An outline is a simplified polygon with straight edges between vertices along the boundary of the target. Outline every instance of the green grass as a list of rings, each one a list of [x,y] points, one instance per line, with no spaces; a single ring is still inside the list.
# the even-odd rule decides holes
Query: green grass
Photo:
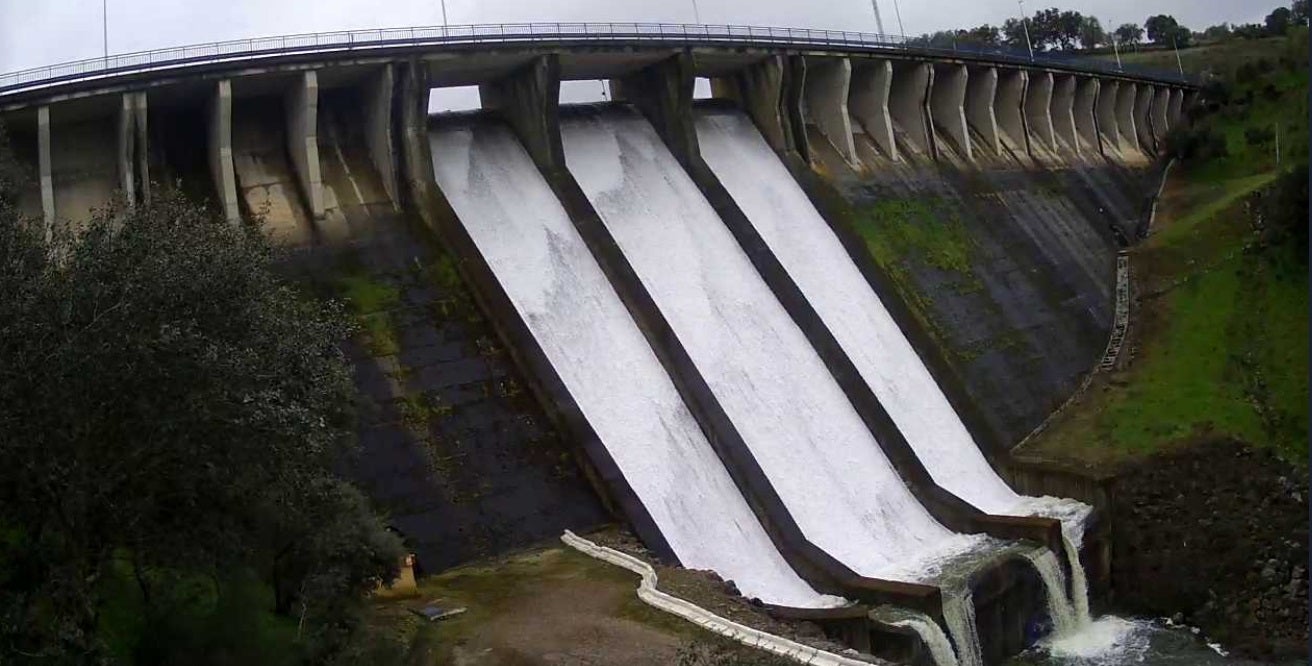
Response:
[[[387,356],[399,353],[399,340],[390,311],[400,303],[400,292],[397,286],[357,272],[351,272],[338,277],[336,286],[362,330],[366,347],[373,356]]]
[[[1251,40],[1233,39],[1223,42],[1203,44],[1179,50],[1179,65],[1174,50],[1169,48],[1133,47],[1121,48],[1120,57],[1123,64],[1140,66],[1169,71],[1177,71],[1181,65],[1187,74],[1199,74],[1205,72],[1221,73],[1242,63],[1280,54],[1287,40],[1286,36]],[[1093,57],[1109,60],[1115,60],[1115,52],[1106,52]]]
[[[943,198],[884,198],[858,209],[855,227],[878,262],[886,268],[913,256],[939,270],[968,274],[972,273],[971,258],[972,241],[956,209]]]

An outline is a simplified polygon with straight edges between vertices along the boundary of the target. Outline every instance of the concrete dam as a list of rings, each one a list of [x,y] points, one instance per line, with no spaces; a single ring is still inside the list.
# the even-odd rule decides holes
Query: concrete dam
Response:
[[[1076,63],[1010,62],[1000,56],[919,52],[859,36],[738,36],[725,32],[655,38],[641,31],[493,39],[383,39],[246,50],[235,55],[120,62],[97,69],[0,80],[0,118],[33,179],[20,204],[35,221],[74,226],[114,198],[144,203],[157,188],[178,188],[208,200],[230,221],[258,215],[287,254],[288,271],[333,294],[362,283],[386,285],[395,298],[362,315],[373,323],[345,349],[356,367],[362,451],[350,473],[385,510],[429,571],[612,520],[622,521],[665,563],[713,571],[781,618],[810,620],[859,652],[917,664],[993,664],[1050,634],[1071,634],[1091,622],[1090,599],[1106,592],[1109,547],[1096,486],[1011,459],[1008,449],[1043,420],[1098,362],[1115,324],[1118,249],[1137,238],[1158,148],[1196,93],[1187,82],[1085,68]],[[429,116],[430,89],[478,85],[482,110]],[[612,102],[561,106],[561,81],[606,80]],[[892,244],[919,216],[949,229],[918,245]],[[963,241],[988,260],[967,272],[945,253]],[[697,78],[709,79],[712,99],[693,100]]]

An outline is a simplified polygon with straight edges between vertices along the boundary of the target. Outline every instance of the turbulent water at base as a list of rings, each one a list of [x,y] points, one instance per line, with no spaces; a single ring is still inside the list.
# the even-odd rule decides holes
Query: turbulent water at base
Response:
[[[1063,543],[1067,559],[1071,564],[1072,577],[1070,594],[1078,627],[1091,623],[1091,616],[1089,606],[1087,577],[1079,557],[1078,549],[1068,536],[1063,535]]]
[[[1053,634],[1059,636],[1071,634],[1081,628],[1082,621],[1077,616],[1075,608],[1065,593],[1065,576],[1056,555],[1049,548],[1039,548],[1028,552],[1025,557],[1033,564],[1044,584],[1047,595],[1049,613],[1054,625]],[[1088,623],[1086,617],[1084,623]]]
[[[745,114],[737,110],[697,109],[696,128],[702,155],[827,325],[937,483],[987,513],[1005,515],[1042,515],[1080,524],[1091,508],[1073,500],[1049,497],[1035,498],[1018,495],[998,476],[912,346],[818,211]]]
[[[915,631],[927,648],[936,666],[960,666],[947,636],[937,622],[925,614],[907,609],[882,607],[877,611],[887,616],[878,618],[890,625],[905,627]]]
[[[942,602],[943,616],[956,647],[956,657],[960,666],[983,666],[982,651],[978,636],[973,599],[970,589],[966,584],[942,589]]]
[[[506,127],[493,124],[465,121],[440,126],[430,134],[436,181],[553,367],[682,564],[691,569],[711,569],[734,582],[744,595],[787,606],[820,607],[840,605],[844,600],[816,593],[782,558],[729,476],[646,341],[529,156]]]

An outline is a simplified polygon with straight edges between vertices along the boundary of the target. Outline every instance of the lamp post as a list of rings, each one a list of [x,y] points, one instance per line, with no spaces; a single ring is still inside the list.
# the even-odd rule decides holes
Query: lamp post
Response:
[[[102,0],[102,31],[104,55],[106,66],[108,66],[108,56],[107,33],[107,0]]]
[[[445,0],[441,0],[442,19],[442,23],[444,28],[448,26],[448,21],[446,4]]]
[[[883,35],[884,33],[884,28],[881,15],[878,6],[878,0],[871,0],[877,27],[878,34]]]
[[[1020,16],[1022,20],[1022,24],[1026,40],[1027,47],[1029,54],[1030,60],[1033,61],[1034,57],[1033,49],[1031,39],[1028,30],[1028,23],[1025,13],[1023,0],[1018,0],[1018,5],[1020,9]]]
[[[694,19],[696,24],[700,25],[701,23],[698,5],[696,0],[691,0],[692,7],[694,15]]]
[[[897,0],[893,0],[901,37],[904,44],[906,43],[906,33],[900,12],[900,8]]]

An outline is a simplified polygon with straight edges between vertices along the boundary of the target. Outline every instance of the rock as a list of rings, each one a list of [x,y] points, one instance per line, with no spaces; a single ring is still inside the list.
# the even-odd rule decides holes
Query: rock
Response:
[[[1182,624],[1184,621],[1184,614],[1180,612],[1176,612],[1170,619],[1173,624]]]

